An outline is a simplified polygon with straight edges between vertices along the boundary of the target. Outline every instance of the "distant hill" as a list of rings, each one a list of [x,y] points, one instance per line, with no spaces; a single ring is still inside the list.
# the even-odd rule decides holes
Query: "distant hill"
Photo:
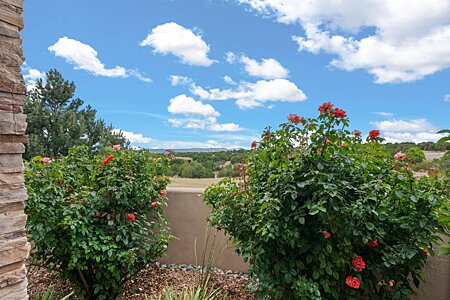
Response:
[[[194,152],[198,153],[207,152],[223,152],[228,151],[239,150],[241,149],[236,149],[218,148],[189,148],[185,149],[169,149],[171,150],[175,153],[185,153]],[[163,153],[167,150],[165,149],[149,149],[150,152],[155,153]]]

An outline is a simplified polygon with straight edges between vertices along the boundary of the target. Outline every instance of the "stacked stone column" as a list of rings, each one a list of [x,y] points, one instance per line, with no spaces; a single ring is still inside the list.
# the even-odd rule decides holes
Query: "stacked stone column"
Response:
[[[23,105],[26,89],[21,73],[21,66],[24,61],[20,32],[23,27],[23,0],[0,0],[0,300],[15,300],[28,299],[25,260],[29,252],[29,246],[25,232],[26,218],[24,211],[24,202],[27,196],[24,180],[22,154],[25,149],[24,144],[28,141],[25,135],[26,123],[26,117],[23,113]]]

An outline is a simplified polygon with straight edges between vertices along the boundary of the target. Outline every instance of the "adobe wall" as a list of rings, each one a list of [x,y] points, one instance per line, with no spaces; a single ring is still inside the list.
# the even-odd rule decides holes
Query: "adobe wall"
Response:
[[[0,0],[0,300],[15,300],[28,299],[25,260],[29,252],[29,246],[25,232],[26,216],[24,212],[24,202],[27,196],[24,181],[22,155],[25,149],[24,144],[28,141],[25,135],[26,123],[26,116],[22,113],[23,102],[26,89],[21,73],[21,66],[24,60],[20,32],[23,27],[23,0]]]
[[[164,214],[170,223],[170,227],[175,238],[169,243],[166,256],[159,260],[163,263],[190,264],[196,264],[195,253],[195,245],[194,241],[197,240],[197,261],[200,261],[201,254],[203,249],[205,232],[207,225],[206,218],[210,212],[209,208],[203,203],[202,198],[203,189],[197,188],[168,188],[169,206],[164,209]],[[423,271],[427,281],[422,284],[417,296],[410,298],[414,300],[450,300],[450,257],[446,256],[435,256],[430,257]],[[245,272],[248,270],[248,264],[244,263],[241,257],[234,253],[232,245],[228,242],[227,247],[219,258],[215,266],[225,270],[231,270]],[[227,239],[220,231],[217,237],[218,244],[222,245],[227,242]]]

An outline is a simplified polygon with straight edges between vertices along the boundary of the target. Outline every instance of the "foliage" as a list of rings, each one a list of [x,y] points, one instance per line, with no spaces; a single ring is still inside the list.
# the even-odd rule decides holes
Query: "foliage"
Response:
[[[224,297],[220,297],[220,290],[218,289],[213,290],[209,288],[203,289],[197,287],[195,288],[190,288],[186,289],[179,293],[170,289],[166,289],[163,294],[164,295],[159,296],[158,300],[226,300],[226,296]],[[149,298],[146,295],[146,300]]]
[[[432,244],[440,241],[439,234],[446,234],[446,225],[437,220],[449,214],[449,187],[445,177],[439,177],[415,179],[405,162],[386,153],[376,130],[371,131],[366,144],[362,143],[359,131],[350,132],[345,112],[326,103],[320,107],[321,114],[316,118],[303,119],[291,114],[288,123],[282,124],[277,132],[265,131],[260,142],[244,165],[240,183],[225,179],[205,191],[205,200],[212,210],[209,220],[213,225],[224,230],[233,240],[239,253],[250,262],[250,272],[258,280],[257,290],[276,299],[405,299],[414,293],[412,285],[418,286],[423,279],[421,271],[426,262],[429,253],[434,254]]]
[[[218,177],[238,177],[239,175],[239,173],[236,168],[237,168],[237,165],[228,165],[224,167],[220,169],[220,170],[218,173]]]
[[[87,146],[79,146],[69,151],[69,155],[53,162],[48,158],[34,157],[26,168],[26,182],[29,197],[25,209],[28,216],[27,230],[36,247],[32,252],[32,262],[56,271],[79,287],[81,295],[89,299],[113,299],[121,293],[123,282],[160,256],[165,251],[170,235],[162,213],[162,206],[166,205],[166,187],[168,180],[163,174],[167,169],[167,158],[163,156],[155,156],[144,150],[119,150],[118,147],[104,149],[99,155],[90,158]]]
[[[40,292],[37,290],[35,294],[31,296],[31,299],[38,300],[57,300],[57,298],[53,296],[51,289],[49,289],[45,292]],[[66,300],[70,299],[73,294],[73,292],[71,292],[71,293],[59,299],[60,300]]]
[[[88,146],[90,150],[96,150],[99,146],[106,145],[118,144],[122,145],[126,144],[126,140],[121,133],[114,133],[111,125],[108,126],[102,119],[95,120],[96,112],[90,105],[82,108],[84,102],[78,98],[73,98],[75,93],[75,83],[65,80],[58,71],[53,69],[46,74],[46,81],[39,79],[35,87],[27,96],[24,105],[24,111],[27,115],[27,120],[28,124],[26,133],[29,137],[29,141],[24,158],[29,159],[35,156],[40,155],[56,158],[68,154],[68,150],[73,147],[84,144]]]
[[[406,150],[405,153],[410,161],[410,162],[414,164],[422,162],[425,160],[425,155],[422,150],[417,147],[411,147]]]

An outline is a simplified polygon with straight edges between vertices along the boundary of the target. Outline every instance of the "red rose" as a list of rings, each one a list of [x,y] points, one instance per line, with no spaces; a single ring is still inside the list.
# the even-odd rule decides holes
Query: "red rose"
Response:
[[[251,145],[252,150],[253,149],[256,149],[257,143],[256,141],[253,141]]]
[[[157,207],[158,206],[158,202],[154,201],[156,202],[152,202],[151,205],[153,207]]]
[[[100,218],[101,216],[101,214],[99,213],[94,213],[93,216],[95,218]]]
[[[378,137],[380,133],[379,130],[371,130],[369,133],[369,137],[373,139],[373,138],[377,138]]]
[[[112,155],[110,155],[103,159],[103,164],[105,164],[105,165],[109,163],[114,157],[114,155],[110,154]]]
[[[351,133],[357,137],[360,137],[361,135],[361,131],[357,130],[355,130]]]
[[[327,239],[331,237],[331,233],[330,233],[327,231],[322,231],[323,237],[325,239]]]
[[[376,239],[372,240],[374,241],[368,242],[365,244],[367,246],[365,247],[374,248],[377,246],[378,242],[378,240]]]
[[[348,276],[346,279],[346,284],[351,287],[355,289],[358,289],[360,285],[360,282],[358,278],[356,277]]]
[[[304,122],[304,118],[302,116],[301,119],[298,115],[294,114],[290,114],[288,117],[288,122],[292,123],[296,125],[300,124],[298,123],[302,123]]]
[[[427,248],[424,248],[420,247],[426,255],[429,255],[429,252]]]
[[[323,104],[319,107],[320,114],[331,113],[333,111],[333,107],[334,105],[329,102],[327,102]]]
[[[364,269],[365,269],[365,264],[362,257],[360,256],[358,256],[352,260],[352,263],[355,268],[360,271]]]
[[[129,214],[127,214],[125,218],[126,220],[130,221],[134,221],[135,219],[135,215],[131,213]]]
[[[347,117],[346,112],[341,109],[337,108],[336,108],[333,113],[335,117],[338,117],[343,119]]]
[[[340,145],[343,147],[347,147],[348,145],[348,144],[344,142]]]
[[[160,193],[162,195],[166,196],[168,194],[167,190],[163,189],[165,190],[160,190],[159,194]]]

